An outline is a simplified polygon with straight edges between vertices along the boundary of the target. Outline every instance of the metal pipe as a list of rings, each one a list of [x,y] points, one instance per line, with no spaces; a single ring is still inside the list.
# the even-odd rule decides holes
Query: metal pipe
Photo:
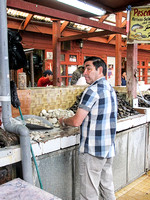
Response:
[[[9,70],[8,49],[7,23],[6,4],[6,0],[1,0],[0,7],[0,45],[0,89],[0,100],[2,104],[2,119],[3,125],[5,130],[9,132],[18,134],[20,137],[21,157],[22,159],[23,179],[28,182],[32,184],[33,182],[32,170],[32,166],[30,148],[30,138],[29,131],[24,125],[15,123],[12,117],[11,107],[10,92],[10,85]]]

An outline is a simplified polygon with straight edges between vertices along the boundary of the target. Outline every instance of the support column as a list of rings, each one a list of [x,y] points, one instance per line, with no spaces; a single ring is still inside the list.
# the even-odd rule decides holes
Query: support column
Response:
[[[137,65],[138,49],[138,44],[128,44],[127,47],[127,98],[131,105],[133,105],[133,99],[137,97],[137,81],[135,75],[136,77]]]
[[[53,27],[52,25],[53,31],[52,41],[53,47],[53,85],[55,86],[59,86],[61,85],[60,74],[60,63],[61,47],[61,42],[58,41],[58,39],[60,36],[60,20],[54,20],[53,23]]]
[[[120,51],[121,47],[121,40],[122,42],[121,34],[116,34],[116,40],[115,55],[115,59],[116,57],[115,64],[115,86],[120,86],[121,84],[121,49]],[[117,27],[121,27],[122,19],[122,13],[120,12],[118,13],[116,13],[116,25]]]
[[[30,60],[31,74],[31,87],[34,87],[34,71],[33,58],[33,50],[30,54]]]

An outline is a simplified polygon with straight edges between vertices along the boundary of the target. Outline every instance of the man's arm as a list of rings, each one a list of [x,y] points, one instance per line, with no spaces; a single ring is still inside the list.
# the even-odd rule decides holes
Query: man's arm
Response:
[[[65,118],[66,119],[60,118],[59,121],[61,125],[65,125],[64,124],[66,125],[76,127],[80,126],[87,115],[88,113],[89,112],[83,109],[79,108],[78,109],[76,113],[73,117]]]

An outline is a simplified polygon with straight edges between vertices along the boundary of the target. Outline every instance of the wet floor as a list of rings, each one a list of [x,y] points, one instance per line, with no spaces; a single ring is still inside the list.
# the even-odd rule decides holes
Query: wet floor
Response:
[[[150,170],[148,173],[142,176],[130,184],[123,188],[117,192],[116,193],[116,200],[150,200]]]

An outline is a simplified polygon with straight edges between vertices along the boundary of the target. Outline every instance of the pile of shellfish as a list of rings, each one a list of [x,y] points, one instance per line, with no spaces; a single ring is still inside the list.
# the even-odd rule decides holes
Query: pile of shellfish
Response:
[[[116,91],[117,96],[118,108],[117,118],[119,119],[124,118],[135,115],[139,114],[140,113],[136,111],[126,100],[124,96],[120,94]],[[82,94],[82,92],[80,95],[76,97],[76,102],[68,109],[73,110],[73,111],[75,114],[78,107]]]
[[[138,106],[141,107],[145,107],[149,108],[150,106],[150,94],[144,94],[142,97],[138,95]]]
[[[58,121],[58,119],[64,117],[62,118],[66,118],[74,116],[74,112],[72,110],[68,110],[58,109],[45,111],[47,110],[43,109],[40,113],[40,116],[46,119],[55,127],[60,127],[60,125]]]

